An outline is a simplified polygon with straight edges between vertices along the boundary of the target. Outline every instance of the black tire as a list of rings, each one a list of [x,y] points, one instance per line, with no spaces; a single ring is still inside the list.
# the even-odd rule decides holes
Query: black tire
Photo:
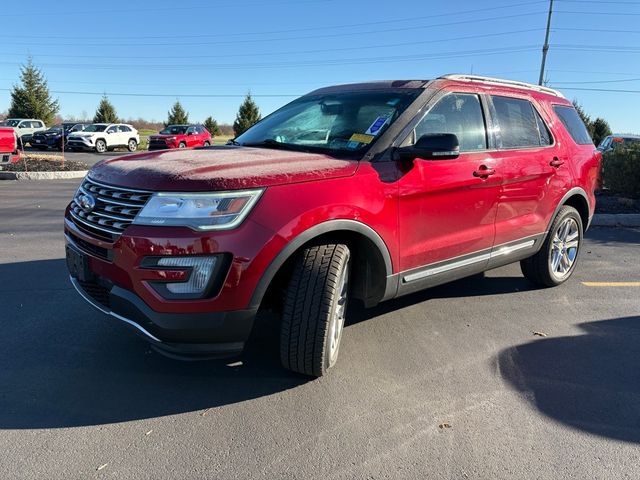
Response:
[[[552,223],[546,238],[540,250],[534,255],[520,262],[522,273],[528,280],[540,286],[549,287],[560,285],[570,278],[577,265],[583,238],[583,229],[582,220],[577,210],[570,206],[564,205],[559,211]],[[563,234],[561,229],[568,227],[566,237],[571,238],[576,235],[575,240],[560,240]],[[561,272],[557,271],[566,266],[566,271]],[[570,246],[577,239],[575,248]],[[557,257],[558,261],[554,262]],[[557,265],[558,269],[553,264]]]
[[[203,143],[203,147],[207,147],[210,146],[210,142],[207,140],[206,139]]]
[[[138,146],[138,144],[136,140],[134,139],[130,139],[128,142],[127,148],[129,152],[134,152],[137,150]]]
[[[105,140],[101,139],[100,139],[96,141],[95,149],[97,153],[105,153],[107,150],[107,146]]]
[[[286,292],[281,325],[280,344],[281,362],[284,367],[295,372],[316,377],[322,376],[336,363],[344,322],[344,313],[347,308],[350,265],[350,252],[347,246],[342,244],[316,245],[305,249],[297,258]]]
[[[180,142],[178,146],[179,149],[183,149],[186,148],[186,143],[184,142]]]

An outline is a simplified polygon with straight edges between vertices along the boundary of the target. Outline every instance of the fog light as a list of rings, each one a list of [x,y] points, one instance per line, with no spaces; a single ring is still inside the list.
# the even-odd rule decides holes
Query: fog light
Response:
[[[190,295],[203,294],[209,285],[217,261],[217,257],[162,257],[157,262],[157,266],[191,269],[191,274],[186,282],[172,283],[167,283],[163,284],[169,292],[175,294]]]

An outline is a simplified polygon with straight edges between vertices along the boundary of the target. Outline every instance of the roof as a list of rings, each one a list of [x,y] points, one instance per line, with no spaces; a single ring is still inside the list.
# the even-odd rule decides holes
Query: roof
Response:
[[[457,74],[449,74],[436,78],[436,80],[447,80],[465,83],[478,83],[486,85],[492,85],[539,92],[555,96],[559,98],[565,98],[561,92],[545,86],[536,85],[525,82],[498,78],[475,75]],[[364,90],[380,90],[396,88],[419,89],[424,89],[430,84],[431,80],[426,80],[391,80],[377,81],[338,85],[321,88],[310,93],[313,94],[319,94],[334,93],[343,91]]]

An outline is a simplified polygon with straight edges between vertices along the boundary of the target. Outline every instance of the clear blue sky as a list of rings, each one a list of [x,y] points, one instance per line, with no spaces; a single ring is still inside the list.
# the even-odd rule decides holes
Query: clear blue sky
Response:
[[[475,73],[537,82],[549,0],[531,1],[405,0],[401,2],[374,0],[218,0],[74,2],[33,0],[5,5],[0,16],[0,112],[9,109],[9,90],[19,77],[19,67],[30,54],[46,76],[51,90],[60,101],[62,116],[93,115],[102,92],[107,92],[121,117],[163,120],[172,103],[179,98],[194,121],[212,115],[223,124],[232,122],[243,95],[250,89],[264,115],[299,95],[326,84],[393,78],[430,78],[447,73]],[[630,90],[640,92],[640,1],[555,0],[547,73],[548,83],[581,103],[589,114],[606,118],[615,132],[640,132],[640,93],[606,92],[581,89]],[[115,93],[168,95],[164,96],[120,96]],[[218,95],[222,97],[192,97],[188,95]],[[94,92],[89,95],[63,92]]]

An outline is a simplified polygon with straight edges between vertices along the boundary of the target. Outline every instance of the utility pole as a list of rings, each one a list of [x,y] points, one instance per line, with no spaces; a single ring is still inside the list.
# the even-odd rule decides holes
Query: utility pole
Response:
[[[540,74],[539,79],[539,85],[543,85],[546,60],[547,55],[549,48],[549,42],[550,30],[553,8],[553,4],[554,0],[550,0],[547,24],[546,30],[545,41],[542,51],[542,58]]]

